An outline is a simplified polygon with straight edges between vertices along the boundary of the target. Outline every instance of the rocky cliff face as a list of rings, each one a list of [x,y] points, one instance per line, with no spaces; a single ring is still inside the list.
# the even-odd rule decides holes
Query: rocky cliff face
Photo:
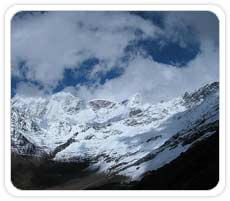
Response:
[[[11,122],[11,141],[12,152],[22,155],[29,155],[45,157],[57,161],[90,161],[92,168],[99,168],[99,171],[105,172],[109,174],[119,174],[128,176],[135,180],[140,179],[143,174],[151,170],[155,170],[163,166],[176,158],[195,143],[217,133],[219,122],[219,83],[216,82],[205,86],[191,93],[186,92],[183,96],[168,101],[155,104],[147,104],[143,103],[139,94],[127,100],[120,102],[115,102],[107,100],[93,100],[86,103],[78,98],[69,93],[61,92],[48,97],[40,98],[32,98],[16,96],[12,99]]]

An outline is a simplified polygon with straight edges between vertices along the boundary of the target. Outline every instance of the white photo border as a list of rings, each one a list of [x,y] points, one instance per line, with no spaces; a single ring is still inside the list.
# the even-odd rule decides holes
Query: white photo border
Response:
[[[226,81],[225,77],[226,59],[226,51],[225,44],[226,40],[225,35],[225,13],[221,8],[215,5],[14,5],[8,9],[5,15],[5,123],[5,180],[5,187],[10,194],[17,196],[53,196],[57,197],[64,196],[68,197],[71,196],[85,196],[89,197],[100,196],[106,197],[111,196],[125,196],[132,197],[141,196],[145,197],[154,196],[215,196],[223,192],[225,185],[225,174],[226,134],[226,124],[225,104],[226,100],[225,91]],[[18,11],[209,11],[215,14],[219,20],[219,71],[220,93],[219,104],[220,108],[219,115],[220,115],[219,128],[219,146],[219,182],[213,189],[207,190],[118,190],[43,190],[21,190],[16,188],[11,181],[11,147],[10,132],[11,96],[11,43],[10,39],[11,29],[11,19]]]

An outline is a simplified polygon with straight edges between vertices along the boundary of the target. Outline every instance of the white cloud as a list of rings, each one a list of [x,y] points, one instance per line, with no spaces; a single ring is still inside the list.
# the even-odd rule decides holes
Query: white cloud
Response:
[[[168,12],[165,16],[165,22],[166,32],[169,32],[168,37],[172,40],[177,40],[181,42],[182,46],[185,45],[184,40],[187,36],[190,40],[192,35],[196,34],[200,41],[212,41],[215,47],[218,48],[219,34],[219,21],[217,17],[214,13],[207,11],[208,12],[202,11],[182,11],[178,12]],[[180,35],[180,31],[181,29],[186,30],[188,31],[187,35],[184,37]],[[190,29],[192,27],[193,30],[192,34]]]
[[[140,93],[145,101],[152,102],[169,99],[176,96],[182,95],[186,91],[190,91],[198,88],[208,83],[218,80],[219,73],[218,72],[218,55],[215,48],[210,44],[206,44],[205,48],[201,52],[194,60],[189,63],[187,67],[179,68],[156,62],[149,58],[144,58],[140,56],[136,57],[130,62],[123,75],[114,79],[107,81],[104,85],[100,85],[95,88],[88,88],[82,85],[78,91],[78,95],[84,99],[101,98],[105,98],[117,101],[120,101],[130,97],[137,93]]]
[[[199,87],[205,84],[218,80],[219,72],[218,37],[218,21],[209,13],[170,12],[165,19],[165,30],[161,30],[151,24],[151,22],[134,15],[123,12],[116,13],[102,12],[52,12],[30,18],[26,20],[17,20],[13,21],[12,42],[12,54],[13,74],[19,76],[21,72],[17,67],[18,61],[21,59],[27,61],[27,69],[26,78],[40,82],[48,90],[56,86],[63,77],[63,73],[64,69],[72,67],[78,67],[81,62],[90,57],[95,57],[101,60],[89,75],[92,79],[98,71],[102,71],[106,72],[117,63],[124,53],[124,49],[130,41],[136,37],[133,30],[138,28],[144,32],[145,36],[158,37],[158,35],[162,35],[172,40],[179,41],[182,47],[186,46],[185,39],[191,35],[181,36],[178,29],[186,29],[187,25],[193,27],[201,43],[201,51],[194,60],[190,61],[187,67],[182,68],[178,68],[153,61],[151,58],[135,55],[128,63],[123,74],[119,77],[108,81],[104,84],[97,83],[90,87],[83,85],[69,87],[64,89],[73,93],[77,92],[79,96],[85,99],[102,98],[106,98],[119,101],[127,98],[138,92],[142,94],[145,101],[158,101],[180,95],[187,90],[191,90]],[[38,88],[22,82],[17,88],[17,93],[22,93],[24,89],[31,94],[41,94]]]
[[[98,58],[104,62],[109,70],[123,54],[123,50],[131,40],[135,38],[134,29],[140,29],[144,32],[146,36],[154,36],[155,32],[159,32],[160,30],[149,22],[144,20],[138,16],[134,16],[128,13],[124,12],[115,13],[111,12],[50,12],[39,16],[31,16],[30,18],[14,20],[12,24],[12,54],[13,74],[18,73],[17,67],[20,60],[27,60],[28,71],[26,75],[28,79],[37,81],[48,87],[55,87],[63,77],[63,72],[65,68],[78,67],[80,63],[89,58],[94,57]]]
[[[31,83],[25,82],[21,82],[17,84],[16,90],[17,94],[19,94],[25,96],[44,96],[45,94],[43,90],[39,89],[39,87]]]

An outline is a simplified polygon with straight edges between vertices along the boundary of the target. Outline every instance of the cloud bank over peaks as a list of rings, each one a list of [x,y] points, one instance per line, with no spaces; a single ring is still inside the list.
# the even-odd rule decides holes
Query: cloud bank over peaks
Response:
[[[144,15],[130,12],[89,12],[79,11],[77,12],[61,12],[23,13],[14,17],[12,21],[11,48],[12,56],[11,60],[12,66],[12,76],[16,81],[15,93],[31,96],[48,95],[63,89],[71,92],[86,100],[100,98],[121,101],[130,97],[139,92],[144,101],[156,102],[180,95],[186,91],[192,90],[210,82],[217,81],[219,76],[218,33],[218,20],[215,15],[209,12],[157,12],[158,22],[154,22],[156,16],[151,14],[153,12],[145,12]],[[192,56],[178,68],[175,61],[170,62],[166,59],[184,60],[183,50]],[[157,55],[163,55],[163,50],[166,45],[170,47],[164,53],[167,57],[156,60],[152,54],[157,51]],[[90,62],[85,66],[86,70],[82,70],[83,64],[96,59],[92,67]],[[192,44],[198,44],[195,51]],[[65,77],[68,70],[67,75],[71,74],[71,78]],[[133,48],[129,52],[126,47]],[[144,41],[141,47],[139,41]],[[169,41],[175,45],[169,46]],[[150,41],[157,41],[157,45]]]
[[[146,58],[141,56],[136,57],[131,61],[123,74],[115,79],[109,80],[103,85],[88,87],[79,85],[77,88],[77,94],[85,99],[100,98],[107,98],[111,100],[120,101],[132,96],[136,93],[140,93],[144,100],[150,102],[158,102],[162,100],[166,100],[181,95],[186,91],[190,91],[198,88],[208,83],[218,80],[219,75],[217,66],[218,66],[217,50],[212,48],[212,44],[206,44],[206,48],[192,61],[184,68],[179,68],[172,66],[159,63],[154,61],[150,58]]]

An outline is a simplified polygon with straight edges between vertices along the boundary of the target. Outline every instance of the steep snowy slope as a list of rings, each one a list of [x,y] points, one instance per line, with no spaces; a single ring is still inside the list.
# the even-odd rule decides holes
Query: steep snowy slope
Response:
[[[19,154],[26,154],[45,157],[58,161],[83,160],[91,161],[91,167],[99,168],[99,171],[104,171],[110,174],[120,174],[129,176],[135,179],[139,179],[146,171],[157,169],[163,166],[180,155],[180,153],[184,152],[195,142],[213,134],[218,130],[219,110],[219,83],[215,82],[191,93],[186,92],[183,97],[179,97],[166,102],[161,102],[153,105],[143,103],[139,94],[137,94],[133,97],[120,103],[107,100],[92,100],[87,103],[69,93],[61,92],[48,97],[40,98],[32,98],[16,96],[12,99],[11,130],[12,151]]]

